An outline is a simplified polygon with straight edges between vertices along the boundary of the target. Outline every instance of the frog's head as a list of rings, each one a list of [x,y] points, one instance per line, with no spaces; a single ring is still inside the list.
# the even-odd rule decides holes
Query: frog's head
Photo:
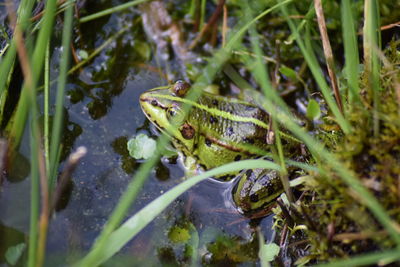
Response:
[[[247,170],[243,171],[238,175],[236,184],[232,192],[233,196],[233,200],[242,213],[249,214],[254,213],[261,210],[268,211],[273,207],[276,202],[276,198],[283,192],[283,186],[279,177],[279,172],[275,170],[257,169],[252,170]]]
[[[181,81],[177,81],[174,85],[170,86],[158,87],[145,92],[140,97],[140,104],[143,111],[146,116],[159,130],[164,131],[174,138],[183,143],[193,138],[194,130],[191,126],[184,122],[178,129],[172,126],[171,121],[178,116],[184,116],[183,112],[181,111],[182,103],[181,99],[186,94],[190,87],[190,85]]]

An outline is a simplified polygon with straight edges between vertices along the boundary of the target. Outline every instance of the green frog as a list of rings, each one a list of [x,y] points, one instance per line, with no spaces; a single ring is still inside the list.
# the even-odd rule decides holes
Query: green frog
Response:
[[[207,170],[231,162],[245,159],[262,157],[269,154],[270,146],[266,140],[268,129],[268,114],[254,104],[235,98],[217,95],[205,92],[194,102],[185,98],[190,88],[189,84],[180,80],[173,85],[154,88],[140,95],[140,105],[145,115],[159,130],[164,131],[171,136],[171,141],[174,147],[182,154],[185,167],[192,170]],[[237,182],[232,191],[232,196],[235,203],[243,213],[252,213],[273,204],[275,200],[283,191],[278,172],[269,170],[257,169],[255,170],[245,170],[240,173],[231,173],[215,179],[227,181],[235,178]],[[181,116],[182,123],[176,128],[171,127],[171,120],[176,116]],[[185,118],[181,109],[184,103],[192,104],[192,107]],[[293,138],[282,132],[282,141],[288,143],[293,142]]]

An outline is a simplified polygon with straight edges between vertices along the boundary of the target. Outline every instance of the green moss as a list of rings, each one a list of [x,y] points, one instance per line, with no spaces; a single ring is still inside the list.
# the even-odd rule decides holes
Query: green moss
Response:
[[[362,105],[351,108],[351,112],[347,113],[347,118],[353,127],[353,132],[348,135],[321,133],[320,138],[330,150],[336,153],[346,167],[354,171],[365,187],[371,191],[391,216],[395,222],[400,222],[400,210],[399,206],[400,192],[400,111],[397,92],[395,88],[399,86],[398,81],[400,77],[399,70],[390,66],[381,70],[381,83],[382,89],[379,93],[380,102],[379,113],[379,135],[374,136],[372,124],[372,97],[367,93],[362,94]],[[298,216],[297,223],[306,225],[308,230],[306,232],[310,247],[307,260],[323,261],[338,257],[343,258],[363,252],[373,251],[393,247],[394,243],[389,239],[382,228],[365,206],[355,200],[359,197],[340,179],[335,176],[330,170],[326,170],[326,176],[314,174],[314,178],[318,183],[318,185],[305,191],[305,197],[302,205],[303,209],[297,211],[303,216]],[[386,57],[396,67],[400,62],[400,56],[393,41],[391,45],[385,52]],[[365,78],[360,83],[364,83]]]

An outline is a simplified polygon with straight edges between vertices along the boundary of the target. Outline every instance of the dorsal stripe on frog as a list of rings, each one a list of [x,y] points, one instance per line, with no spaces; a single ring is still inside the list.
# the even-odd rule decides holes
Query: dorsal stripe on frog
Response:
[[[262,121],[255,118],[239,116],[222,110],[206,106],[190,100],[188,99],[174,96],[162,94],[157,94],[153,93],[152,96],[155,97],[167,99],[173,101],[184,103],[191,105],[197,108],[205,111],[217,117],[221,117],[232,121],[241,122],[247,122],[252,123],[267,130],[270,129],[268,125]],[[301,142],[300,141],[293,137],[289,135],[282,132],[280,132],[281,136],[285,138],[286,139],[297,142]]]

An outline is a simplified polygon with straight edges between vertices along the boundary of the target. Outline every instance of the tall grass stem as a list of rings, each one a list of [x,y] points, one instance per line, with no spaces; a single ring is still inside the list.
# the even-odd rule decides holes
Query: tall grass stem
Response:
[[[345,65],[344,69],[349,89],[349,102],[352,107],[353,103],[360,101],[359,90],[360,92],[359,83],[359,54],[357,42],[357,35],[350,0],[341,0],[341,10],[342,32],[344,45],[345,59]]]
[[[50,178],[49,185],[51,189],[53,188],[56,180],[58,165],[57,159],[60,152],[60,145],[61,133],[63,125],[63,120],[65,88],[66,84],[68,67],[70,58],[70,47],[72,31],[73,7],[74,6],[70,5],[66,9],[64,15],[64,24],[63,31],[62,44],[63,50],[60,63],[60,71],[57,86],[56,109],[53,121],[51,136],[50,157]]]
[[[78,21],[81,23],[85,23],[111,14],[117,12],[122,11],[126,9],[145,2],[150,1],[148,0],[137,0],[133,1],[130,1],[124,4],[119,5],[112,8],[107,9],[100,12],[83,17]]]

